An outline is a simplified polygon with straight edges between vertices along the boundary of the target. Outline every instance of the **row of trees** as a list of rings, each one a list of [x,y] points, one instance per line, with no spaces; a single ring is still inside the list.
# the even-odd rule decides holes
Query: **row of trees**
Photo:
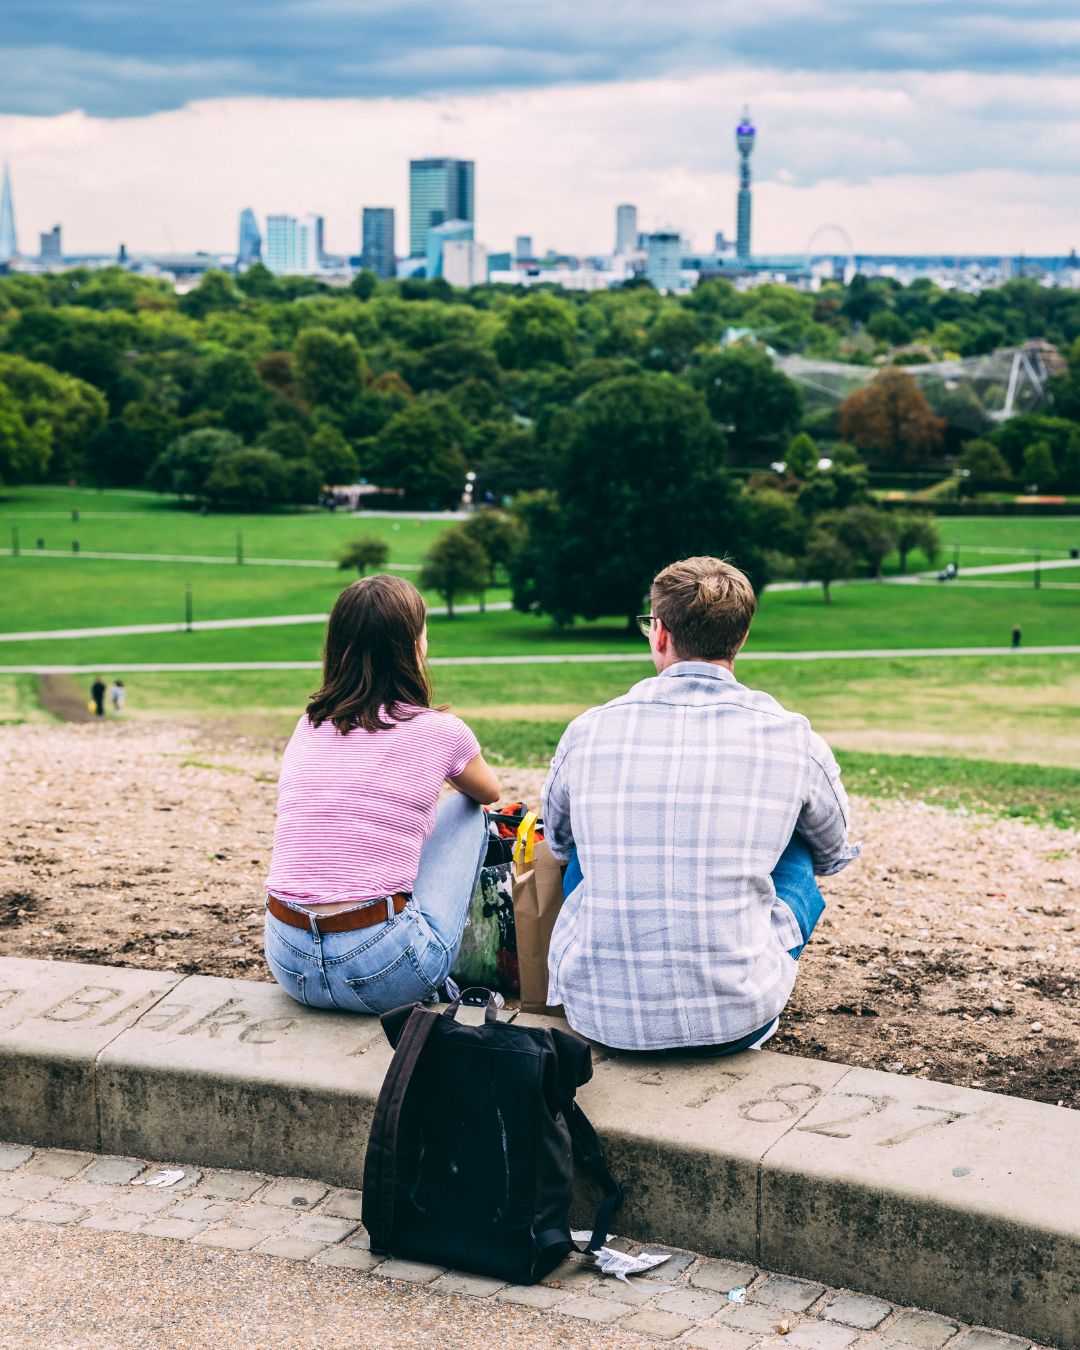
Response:
[[[927,515],[890,515],[874,505],[867,488],[867,471],[853,447],[839,446],[825,468],[817,446],[803,434],[789,445],[786,471],[743,488],[718,464],[717,432],[702,395],[659,375],[637,375],[605,382],[584,394],[564,426],[565,439],[555,488],[519,494],[509,512],[479,510],[441,535],[424,561],[419,584],[442,595],[450,612],[462,595],[483,595],[500,573],[509,580],[518,609],[548,614],[560,624],[621,614],[630,628],[653,574],[672,558],[698,552],[723,554],[747,571],[758,588],[772,577],[797,576],[822,582],[826,601],[832,581],[864,574],[880,578],[884,558],[897,549],[902,571],[916,549],[932,564],[941,548],[936,526]],[[382,539],[358,538],[341,555],[340,566],[364,572],[384,566],[389,553]]]
[[[403,493],[408,504],[441,506],[458,499],[466,471],[475,472],[479,499],[556,486],[566,416],[587,392],[610,381],[642,374],[661,376],[701,394],[715,431],[716,454],[729,466],[780,459],[792,435],[805,428],[826,441],[845,439],[876,462],[902,466],[952,455],[970,433],[946,423],[905,370],[889,366],[828,416],[806,413],[799,388],[776,368],[764,347],[871,363],[909,333],[933,353],[984,351],[989,335],[1008,343],[1045,335],[1070,349],[1070,371],[1052,381],[1052,416],[998,425],[989,435],[1020,482],[1023,452],[1031,442],[1049,444],[1057,485],[1069,485],[1073,469],[1048,422],[1080,426],[1080,300],[1021,280],[979,296],[959,296],[920,282],[907,288],[862,278],[809,295],[771,284],[742,293],[725,281],[707,281],[686,298],[663,297],[642,284],[602,293],[518,293],[501,286],[454,292],[441,281],[380,283],[364,272],[350,288],[332,290],[312,278],[274,278],[258,266],[237,279],[211,272],[187,295],[117,269],[0,278],[0,475],[9,480],[82,476],[104,483],[131,485],[162,482],[161,459],[193,432],[217,431],[239,438],[240,448],[276,456],[245,459],[223,495],[221,474],[209,499],[238,503],[263,467],[267,484],[249,493],[251,503],[310,500],[312,468],[327,482],[354,481],[358,474]],[[238,453],[236,442],[219,442],[215,458]],[[733,329],[754,337],[721,349]]]

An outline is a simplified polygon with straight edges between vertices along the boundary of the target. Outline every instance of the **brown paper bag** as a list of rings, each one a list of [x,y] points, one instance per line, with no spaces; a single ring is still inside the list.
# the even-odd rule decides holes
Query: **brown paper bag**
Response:
[[[556,1015],[563,1015],[562,1005],[550,1006],[546,1003],[548,983],[548,955],[552,931],[563,902],[561,866],[543,840],[534,844],[531,862],[522,860],[517,866],[513,881],[513,897],[522,1012]]]

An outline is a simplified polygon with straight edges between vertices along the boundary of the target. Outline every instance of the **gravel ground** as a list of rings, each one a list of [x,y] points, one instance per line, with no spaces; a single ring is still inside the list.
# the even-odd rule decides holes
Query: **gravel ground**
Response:
[[[798,985],[773,1048],[1080,1107],[1080,920],[1080,835],[1015,821],[956,814],[919,802],[854,801],[857,833],[864,843],[864,859],[823,884],[829,908],[802,960]],[[272,841],[275,780],[281,745],[223,724],[108,724],[0,727],[0,820],[0,953],[263,979],[261,893]],[[536,771],[503,771],[504,797],[537,801],[543,774]]]

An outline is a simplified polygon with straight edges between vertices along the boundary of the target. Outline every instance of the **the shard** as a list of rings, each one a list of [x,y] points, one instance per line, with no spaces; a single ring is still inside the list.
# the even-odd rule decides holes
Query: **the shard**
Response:
[[[17,256],[17,244],[15,226],[13,199],[9,168],[5,162],[3,177],[2,189],[0,193],[0,263],[8,262]]]

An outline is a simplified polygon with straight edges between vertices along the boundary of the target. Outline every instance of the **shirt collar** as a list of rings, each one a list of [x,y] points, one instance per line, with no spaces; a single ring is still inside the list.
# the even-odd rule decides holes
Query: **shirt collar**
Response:
[[[737,683],[734,673],[726,668],[709,662],[697,660],[682,660],[660,672],[661,677],[675,677],[686,676],[712,678],[733,684]]]

